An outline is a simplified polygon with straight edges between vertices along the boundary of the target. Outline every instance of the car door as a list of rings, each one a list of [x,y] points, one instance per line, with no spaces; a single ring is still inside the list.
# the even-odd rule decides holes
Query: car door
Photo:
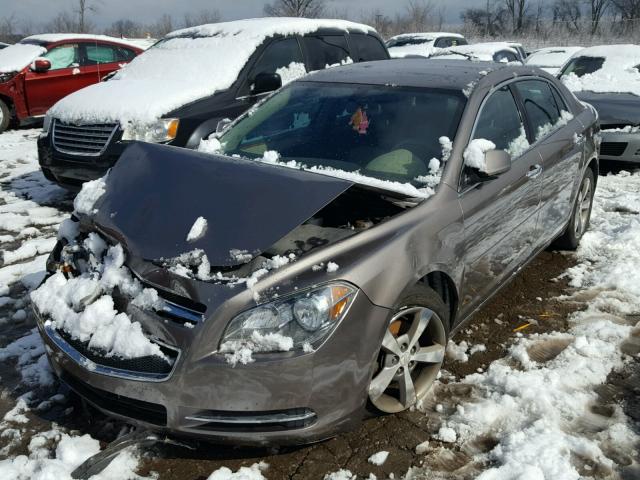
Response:
[[[496,90],[488,96],[481,109],[471,139],[487,139],[495,144],[497,149],[505,150],[511,154],[512,161],[510,170],[492,179],[481,181],[475,170],[465,166],[461,180],[460,202],[463,213],[465,242],[464,265],[465,269],[462,296],[462,307],[466,315],[490,295],[533,254],[536,235],[536,228],[541,189],[541,158],[537,150],[529,148],[525,119],[508,84]]]
[[[540,238],[542,243],[551,241],[564,229],[571,213],[571,200],[574,187],[579,170],[584,148],[583,125],[569,113],[568,108],[555,88],[545,80],[523,80],[515,83],[515,89],[521,100],[530,126],[530,134],[534,141],[536,149],[541,153],[543,165],[541,208],[539,223]]]
[[[245,79],[238,90],[237,97],[239,101],[237,106],[238,110],[238,115],[246,110],[257,101],[271,92],[266,92],[256,95],[253,94],[253,88],[254,80],[258,74],[265,73],[275,73],[279,74],[284,85],[307,73],[305,64],[297,37],[288,37],[286,38],[276,39],[268,43],[253,65],[249,69]]]
[[[82,73],[95,80],[90,83],[101,81],[104,77],[123,66],[135,57],[135,52],[124,48],[109,44],[98,42],[87,42],[81,45],[83,47],[81,59],[81,65]]]
[[[80,64],[81,51],[79,43],[63,43],[52,47],[42,56],[51,62],[51,68],[45,72],[36,72],[29,70],[25,77],[25,93],[30,116],[44,115],[49,108],[60,99],[85,86],[96,81],[95,76],[90,81],[83,73]]]

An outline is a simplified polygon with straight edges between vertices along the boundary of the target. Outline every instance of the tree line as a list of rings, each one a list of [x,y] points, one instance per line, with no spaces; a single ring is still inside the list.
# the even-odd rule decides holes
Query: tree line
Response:
[[[401,33],[448,30],[462,33],[473,39],[488,39],[503,38],[536,40],[566,38],[569,43],[596,43],[612,37],[635,42],[640,34],[640,0],[488,0],[480,7],[465,8],[460,13],[460,22],[455,25],[447,25],[447,0],[405,0],[396,14],[390,15],[377,8],[354,12],[346,8],[335,8],[326,0],[269,0],[262,11],[268,16],[277,16],[343,18],[358,21],[372,26],[385,38]],[[36,25],[29,20],[19,19],[13,14],[0,19],[0,41],[14,41],[33,33],[47,32],[102,33],[118,37],[137,38],[145,37],[158,38],[175,29],[222,21],[223,17],[217,9],[188,12],[179,17],[165,14],[150,22],[139,22],[129,19],[120,19],[106,27],[98,28],[94,20],[100,15],[104,0],[73,0],[75,8],[59,12],[54,18],[43,24]]]

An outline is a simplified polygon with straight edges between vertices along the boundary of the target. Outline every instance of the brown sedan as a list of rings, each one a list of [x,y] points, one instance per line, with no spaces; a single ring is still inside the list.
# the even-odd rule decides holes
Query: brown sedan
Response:
[[[90,185],[80,194],[76,214],[78,233],[68,225],[49,263],[51,275],[41,288],[56,280],[62,298],[68,278],[97,280],[102,295],[112,295],[119,318],[138,323],[149,343],[146,356],[126,355],[120,345],[100,343],[88,325],[82,335],[44,302],[35,302],[53,368],[70,387],[106,413],[155,429],[231,443],[260,444],[308,443],[356,426],[370,412],[394,413],[407,409],[426,396],[442,364],[447,339],[536,254],[551,244],[573,250],[588,227],[598,170],[596,115],[580,102],[557,80],[537,68],[472,62],[407,59],[350,65],[319,72],[291,83],[235,122],[206,146],[214,155],[143,143],[131,146],[97,189]],[[142,285],[158,292],[162,306],[134,300],[111,282],[99,280],[106,269],[98,260],[108,246],[118,244],[126,256],[125,266]],[[100,197],[87,209],[88,199]]]

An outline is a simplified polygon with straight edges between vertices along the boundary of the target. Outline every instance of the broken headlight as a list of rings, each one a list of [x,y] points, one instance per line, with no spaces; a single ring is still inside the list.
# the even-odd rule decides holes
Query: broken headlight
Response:
[[[306,345],[314,345],[327,336],[346,314],[354,299],[357,289],[347,283],[332,283],[296,294],[280,300],[259,306],[239,314],[229,323],[222,340],[221,344],[249,345],[260,343],[260,339],[277,337],[292,347],[284,350],[305,348]],[[282,342],[276,341],[258,345],[256,351],[282,351]],[[269,349],[268,344],[273,345]]]

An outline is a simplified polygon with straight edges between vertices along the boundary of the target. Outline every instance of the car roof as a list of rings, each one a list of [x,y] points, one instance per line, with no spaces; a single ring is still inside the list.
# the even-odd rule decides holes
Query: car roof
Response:
[[[288,35],[330,32],[375,34],[376,30],[367,25],[344,20],[279,17],[267,17],[265,18],[254,18],[209,24],[186,28],[174,31],[166,35],[167,39],[178,37],[210,37],[234,35],[240,39],[248,36],[253,37],[258,36],[265,38],[277,35]]]
[[[511,65],[489,62],[480,62],[461,60],[433,60],[422,58],[405,58],[352,64],[318,71],[302,78],[297,82],[350,83],[376,85],[388,85],[412,87],[437,88],[463,91],[472,83],[491,73],[502,72],[492,76],[492,81],[498,82],[516,75],[528,75],[541,73],[538,69],[519,65]]]
[[[99,35],[79,33],[66,33],[62,34],[40,34],[27,37],[21,40],[20,43],[35,44],[45,46],[49,44],[65,41],[79,40],[99,41],[110,42],[141,49],[141,47],[133,42],[130,42],[125,39],[103,35]]]
[[[418,32],[414,33],[409,33],[401,34],[391,37],[389,41],[395,40],[414,39],[423,39],[426,41],[431,41],[443,37],[453,37],[462,39],[465,37],[459,33],[439,32]]]

